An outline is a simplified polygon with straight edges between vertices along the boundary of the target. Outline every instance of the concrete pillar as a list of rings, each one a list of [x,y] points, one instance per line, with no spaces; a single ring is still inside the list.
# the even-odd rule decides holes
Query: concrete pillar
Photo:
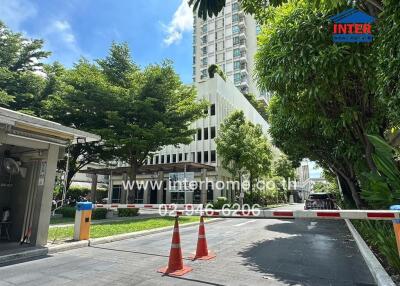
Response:
[[[163,171],[159,171],[161,172],[158,172],[157,180],[157,184],[159,187],[157,191],[157,202],[158,204],[162,204],[163,194],[163,185],[164,175]]]
[[[48,151],[46,163],[45,174],[45,178],[43,187],[38,193],[35,202],[34,219],[32,229],[36,229],[36,234],[32,233],[31,242],[35,245],[43,245],[47,244],[48,232],[49,225],[50,221],[52,200],[56,174],[58,157],[59,151],[59,147],[55,145],[50,145]],[[36,185],[39,182],[35,182]]]
[[[207,203],[207,189],[208,187],[206,183],[207,171],[206,169],[201,169],[201,185],[200,183],[201,190],[200,188],[201,194],[201,203],[204,205],[208,204]]]
[[[143,186],[144,190],[143,195],[143,202],[144,204],[148,204],[149,203],[149,199],[151,190],[151,185],[149,181],[147,185],[146,186],[146,181],[142,182],[144,183]]]
[[[98,180],[98,175],[96,174],[92,174],[91,191],[90,199],[92,203],[96,203],[97,184]]]
[[[190,191],[186,191],[186,203],[188,204],[192,204],[193,202],[194,192],[189,190]]]
[[[108,199],[107,203],[110,203],[108,204],[112,203],[113,186],[112,176],[112,172],[110,172],[109,179],[108,194]]]
[[[120,198],[120,203],[123,204],[127,203],[127,191],[123,186],[123,185],[122,183]],[[127,182],[128,178],[127,173],[123,173],[122,176],[122,180],[123,182]]]
[[[166,204],[171,204],[171,197],[170,186],[170,182],[168,177],[167,181],[166,192]]]

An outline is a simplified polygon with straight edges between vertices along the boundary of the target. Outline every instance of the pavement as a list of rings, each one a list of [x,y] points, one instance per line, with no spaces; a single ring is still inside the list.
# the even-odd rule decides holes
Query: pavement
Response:
[[[376,285],[344,222],[344,221],[313,220],[243,219],[226,219],[206,226],[206,230],[209,249],[214,251],[218,256],[212,261],[192,261],[185,259],[184,263],[193,267],[193,271],[179,278],[160,275],[156,270],[167,265],[171,239],[171,231],[58,253],[37,260],[0,267],[0,286],[9,285],[136,285],[284,285]],[[195,251],[197,236],[197,226],[180,229],[182,250],[185,257]],[[283,208],[300,209],[301,204]]]

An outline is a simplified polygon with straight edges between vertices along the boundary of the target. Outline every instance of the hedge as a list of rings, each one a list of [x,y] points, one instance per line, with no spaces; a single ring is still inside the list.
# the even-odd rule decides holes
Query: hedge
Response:
[[[92,214],[91,218],[94,220],[97,220],[106,219],[106,217],[108,210],[106,209],[94,209],[92,210]]]
[[[74,207],[62,207],[56,211],[56,213],[61,214],[65,218],[75,218],[76,210],[76,208]],[[94,220],[106,219],[107,211],[107,209],[93,209],[91,218]]]
[[[118,216],[121,217],[128,217],[137,216],[139,213],[139,209],[137,208],[118,208]]]

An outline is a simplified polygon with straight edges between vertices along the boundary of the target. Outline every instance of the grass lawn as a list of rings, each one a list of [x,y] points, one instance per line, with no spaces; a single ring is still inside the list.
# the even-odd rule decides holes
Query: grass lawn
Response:
[[[74,218],[70,218],[66,217],[67,218],[61,217],[51,217],[50,220],[50,224],[52,225],[57,224],[61,224],[74,223]]]
[[[91,238],[97,238],[110,236],[114,235],[134,232],[164,227],[174,225],[174,217],[162,217],[160,218],[153,218],[137,220],[117,222],[112,222],[101,224],[91,225]],[[49,232],[48,241],[69,240],[73,238],[73,225],[68,227],[64,227],[50,228]],[[200,221],[198,217],[191,217],[180,217],[179,220],[180,224]]]

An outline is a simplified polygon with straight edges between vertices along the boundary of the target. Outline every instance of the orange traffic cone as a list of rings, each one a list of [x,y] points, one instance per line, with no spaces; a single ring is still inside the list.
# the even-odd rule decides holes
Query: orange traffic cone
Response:
[[[158,272],[173,276],[181,276],[191,271],[192,269],[191,267],[185,266],[183,265],[183,261],[181,249],[180,244],[180,237],[179,230],[178,217],[175,218],[175,223],[173,233],[171,246],[168,264],[168,266],[160,269],[159,268]]]
[[[200,218],[200,222],[199,229],[197,247],[196,252],[194,255],[190,256],[191,259],[196,260],[196,259],[201,260],[208,260],[216,257],[216,255],[210,251],[208,251],[207,242],[205,233],[204,220],[202,216]]]

